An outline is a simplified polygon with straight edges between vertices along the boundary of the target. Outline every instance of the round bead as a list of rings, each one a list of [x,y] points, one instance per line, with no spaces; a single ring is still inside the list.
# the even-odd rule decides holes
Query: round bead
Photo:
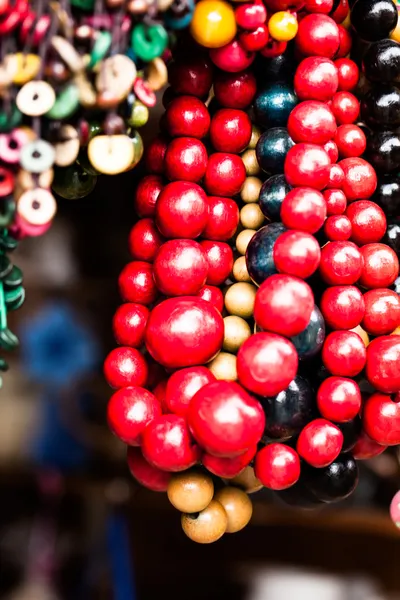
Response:
[[[200,244],[206,260],[208,264],[208,271],[206,283],[209,285],[220,285],[227,279],[231,272],[233,267],[233,252],[230,246],[223,242],[211,241],[204,240]]]
[[[239,41],[242,47],[249,52],[255,52],[264,48],[267,44],[269,40],[269,32],[268,27],[264,24],[257,27],[251,31],[242,31],[239,35]]]
[[[325,102],[331,99],[337,91],[339,83],[337,68],[331,60],[322,57],[312,56],[303,60],[299,65],[296,71],[294,82],[295,91],[300,100],[317,100]]]
[[[165,113],[165,126],[168,133],[171,137],[183,137],[188,136],[200,139],[207,135],[210,125],[210,116],[206,106],[201,100],[195,97],[184,95],[173,99],[168,106]]]
[[[400,335],[393,335],[391,336],[384,336],[376,339],[371,342],[368,347],[367,352],[366,375],[369,382],[379,391],[386,393],[398,393],[400,390],[400,374],[399,370],[400,350]],[[398,431],[400,429],[392,427]]]
[[[208,220],[205,228],[203,231],[203,236],[209,240],[226,241],[232,238],[235,233],[239,223],[239,212],[238,207],[235,201],[229,198],[214,196],[210,196],[207,198],[208,206]]]
[[[88,147],[88,157],[91,164],[98,172],[110,175],[118,174],[128,169],[134,160],[135,155],[134,146],[131,139],[128,135],[99,135],[90,140]]]
[[[233,267],[232,272],[234,279],[238,282],[251,282],[251,279],[247,269],[245,256],[240,256],[234,263]]]
[[[148,374],[148,369],[146,361],[142,354],[136,349],[128,347],[120,347],[111,351],[106,358],[104,364],[104,374],[108,384],[114,389],[118,389],[127,386],[144,386],[146,382]]]
[[[365,54],[362,67],[366,77],[369,81],[381,83],[390,83],[396,80],[400,73],[400,46],[398,42],[390,39],[383,39],[375,43],[370,45]]]
[[[374,288],[382,288],[391,286],[399,275],[399,261],[394,251],[389,247],[384,244],[376,243],[372,243],[364,245],[360,250],[363,260],[363,267],[359,281],[360,285],[369,289]]]
[[[241,156],[245,169],[247,177],[259,175],[261,172],[260,166],[258,162],[256,150],[248,148]]]
[[[291,188],[283,175],[274,175],[268,178],[262,185],[259,195],[259,205],[264,215],[272,221],[280,220],[280,212],[282,203],[286,196],[290,192]]]
[[[368,291],[364,296],[365,306],[365,314],[362,323],[362,327],[371,335],[377,336],[389,334],[395,330],[400,323],[400,296],[392,290],[380,288]]]
[[[323,317],[317,306],[314,306],[309,322],[305,330],[296,336],[291,337],[291,341],[295,347],[300,360],[311,358],[320,352],[325,338],[325,325]]]
[[[246,228],[256,230],[260,228],[265,222],[265,218],[257,202],[244,205],[240,212],[240,221],[242,226]]]
[[[334,216],[331,216],[327,218],[324,224],[324,233],[328,240],[333,241],[343,241],[347,240],[351,237],[352,229],[351,223],[349,219],[344,215],[338,215]]]
[[[332,97],[331,109],[338,125],[351,124],[357,120],[360,112],[360,104],[356,97],[351,92],[339,91]]]
[[[315,189],[305,187],[301,187],[292,190],[287,194],[281,205],[281,219],[285,227],[289,229],[296,229],[310,233],[316,233],[322,226],[326,217],[326,204],[323,195]]]
[[[255,473],[257,477],[265,487],[274,490],[283,490],[288,488],[295,484],[299,479],[300,475],[300,459],[298,453],[292,448],[286,445],[278,443],[273,443],[265,447],[257,453],[255,463]]]
[[[236,109],[225,108],[217,111],[214,115],[211,121],[210,132],[210,139],[213,146],[218,152],[238,153],[242,152],[248,145],[251,139],[252,127],[250,119],[244,111]]]
[[[235,10],[235,16],[238,26],[242,28],[250,31],[266,22],[267,16],[267,12],[265,6],[260,2],[252,4],[248,3],[243,4],[239,4]]]
[[[207,367],[190,367],[188,368],[179,370],[172,374],[168,381],[165,392],[165,405],[169,412],[183,416],[187,414],[190,402],[198,390],[209,383],[215,381],[215,378]]]
[[[342,168],[337,164],[332,164],[328,166],[329,174],[328,182],[326,187],[333,189],[341,188],[344,180],[344,174]]]
[[[362,101],[361,106],[361,113],[366,124],[374,128],[379,128],[388,129],[400,126],[400,92],[395,86],[389,85],[382,85],[379,89],[373,88],[367,92]]]
[[[327,212],[327,216],[338,215],[342,214],[345,212],[347,205],[347,200],[345,195],[343,191],[339,189],[329,189],[322,192],[326,202]]]
[[[323,145],[327,142],[332,139],[336,131],[336,123],[334,115],[327,105],[319,101],[308,100],[297,105],[292,111],[289,117],[287,124],[289,134],[296,143],[302,142]]]
[[[351,379],[340,377],[330,377],[323,381],[317,392],[317,403],[318,409],[322,416],[327,419],[339,423],[349,421],[355,418],[360,412],[362,401],[359,386]]]
[[[48,190],[37,187],[26,191],[18,198],[17,213],[28,225],[39,226],[45,225],[51,222],[57,210],[57,205],[53,196]]]
[[[107,408],[107,418],[109,427],[114,434],[126,444],[136,446],[141,444],[142,435],[147,426],[156,418],[161,415],[161,405],[155,396],[147,390],[141,387],[132,386],[123,388],[114,393],[109,402]]]
[[[246,69],[251,65],[255,58],[255,53],[247,50],[240,44],[239,40],[235,39],[222,47],[210,50],[210,58],[217,67],[223,71],[234,73],[240,72]]]
[[[340,156],[343,158],[354,157],[360,157],[365,151],[367,143],[365,134],[358,126],[350,124],[347,125],[340,125],[335,133],[334,140],[338,148]]]
[[[220,352],[208,365],[209,370],[214,376],[217,380],[232,381],[237,381],[236,355],[224,352]]]
[[[254,100],[254,113],[257,124],[265,128],[286,126],[289,116],[295,107],[298,100],[292,86],[284,82],[271,82],[264,86],[262,90],[258,92]]]
[[[162,234],[168,238],[190,238],[194,239],[200,236],[206,226],[208,219],[208,207],[206,195],[201,187],[194,183],[183,181],[176,181],[165,186],[158,197],[156,205],[156,224]]]
[[[165,174],[170,181],[181,180],[181,181],[198,182],[202,179],[206,171],[208,157],[206,149],[204,145],[201,141],[194,138],[182,137],[171,141],[167,149],[165,156]]]
[[[166,492],[171,476],[171,474],[156,468],[149,464],[143,456],[140,448],[132,447],[128,447],[127,460],[129,471],[139,484],[155,492]]]
[[[345,286],[338,286],[328,287],[324,292],[321,299],[320,307],[326,323],[331,329],[338,330],[345,329],[349,330],[358,326],[364,317],[365,311],[365,305],[364,298],[359,289],[350,285]]]
[[[183,514],[181,518],[182,529],[187,536],[193,541],[203,544],[213,543],[222,537],[226,531],[228,526],[228,517],[222,505],[213,499],[208,506],[204,510],[199,513],[189,514]]]
[[[208,363],[220,350],[223,342],[224,330],[222,317],[210,303],[195,297],[181,297],[166,300],[162,302],[153,309],[148,320],[145,337],[146,346],[153,358],[167,368],[177,368]],[[197,340],[194,346],[193,339]]]
[[[245,255],[250,242],[253,237],[256,233],[256,231],[252,229],[247,229],[243,230],[237,235],[236,240],[236,249],[240,254]]]
[[[367,460],[383,453],[387,448],[387,446],[381,445],[373,440],[362,430],[358,439],[355,446],[353,447],[352,452],[353,455],[356,460]]]
[[[129,249],[132,259],[148,262],[153,262],[157,253],[164,241],[155,224],[153,219],[148,218],[139,220],[131,229],[128,240]]]
[[[359,69],[357,65],[354,61],[347,58],[341,58],[335,61],[335,65],[337,69],[339,81],[338,91],[353,91],[357,86],[359,79],[360,73]]]
[[[375,192],[377,185],[377,177],[373,168],[363,159],[356,157],[351,158],[346,158],[339,163],[344,172],[345,178],[342,189],[349,203],[355,200],[369,198]]]
[[[319,56],[328,58],[332,58],[338,51],[340,44],[340,39],[338,26],[329,16],[321,14],[309,14],[300,21],[299,26],[298,33],[295,40],[296,46],[301,55],[306,56]]]
[[[400,404],[392,400],[390,396],[382,393],[375,393],[366,400],[363,407],[363,428],[367,436],[377,443],[384,447],[398,445],[400,442]]]
[[[224,305],[224,300],[222,292],[218,287],[213,286],[205,285],[197,292],[196,296],[208,302],[217,309],[218,312],[222,313]]]
[[[239,456],[231,458],[226,458],[216,457],[205,452],[202,457],[202,464],[210,472],[219,477],[229,479],[233,478],[246,471],[247,467],[254,457],[257,450],[257,446],[253,446],[243,454]]]
[[[388,173],[399,170],[400,166],[400,136],[396,133],[389,131],[378,131],[368,137],[367,144],[366,158],[376,170],[384,173]]]
[[[398,17],[397,12],[397,8],[392,0],[384,0],[377,2],[373,0],[365,0],[362,2],[356,2],[351,11],[351,24],[362,40],[372,42],[383,39],[388,37],[390,32],[396,27]]]
[[[225,487],[218,491],[215,496],[215,500],[221,503],[227,515],[228,521],[226,533],[235,533],[243,529],[249,522],[251,518],[253,509],[251,501],[246,493],[239,489],[234,487]]]
[[[365,366],[367,357],[367,352],[363,341],[359,335],[353,332],[347,331],[334,331],[328,335],[325,340],[322,352],[322,359],[325,366],[331,374],[346,377],[353,377],[359,374]]]
[[[274,174],[283,172],[285,163],[285,159],[288,152],[294,145],[293,141],[290,137],[286,128],[280,127],[276,127],[268,130],[262,134],[257,143],[256,150],[257,161],[263,171]]]
[[[199,54],[190,56],[180,55],[168,65],[168,71],[169,83],[176,94],[195,96],[199,98],[203,98],[207,96],[211,87],[213,80],[213,67],[211,62],[202,54]]]
[[[225,295],[225,307],[228,313],[247,319],[252,317],[254,310],[254,306],[257,289],[254,285],[243,282],[239,282],[230,286]]]
[[[201,0],[201,2],[197,3],[194,11],[190,29],[193,37],[200,45],[209,48],[218,48],[226,45],[236,36],[236,25],[235,14],[230,4],[221,0]]]
[[[164,186],[162,178],[157,175],[147,175],[141,179],[136,190],[134,205],[136,211],[140,217],[150,217],[155,215],[155,209],[157,200],[160,193]]]
[[[151,264],[141,261],[135,261],[126,265],[121,272],[118,282],[120,295],[124,301],[132,302],[147,305],[151,304],[157,297],[158,291],[153,278],[153,268]]]
[[[397,176],[393,175],[385,175],[379,179],[376,191],[372,198],[383,210],[387,218],[388,217],[396,217],[400,212],[400,182]]]
[[[238,155],[227,153],[215,153],[210,156],[208,163],[204,180],[204,185],[209,195],[224,196],[233,196],[239,193],[246,178],[246,171],[242,160]]]
[[[213,498],[214,492],[214,486],[211,478],[208,476],[196,471],[189,471],[173,475],[170,480],[167,491],[168,498],[172,505],[178,510],[187,513],[196,513],[205,509],[210,503]]]
[[[321,190],[326,187],[329,179],[329,169],[327,168],[330,164],[330,160],[328,154],[319,146],[312,144],[299,143],[288,150],[285,161],[284,168],[285,176],[288,184],[294,187],[298,186],[309,187],[317,190]]]
[[[235,73],[231,73],[222,71],[218,71],[215,76],[214,83],[214,90],[215,96],[219,104],[227,108],[242,109],[247,108],[252,102],[257,90],[256,80],[254,74],[250,71],[243,71]]]
[[[366,200],[362,200],[350,204],[346,211],[346,215],[350,220],[352,229],[351,240],[359,246],[381,240],[385,233],[387,224],[385,215],[382,209],[374,202]]]
[[[20,155],[20,164],[23,169],[32,173],[41,173],[48,170],[53,166],[55,159],[55,151],[52,145],[45,141],[40,139],[26,143],[22,148]]]
[[[341,501],[351,495],[354,491],[358,483],[358,469],[357,464],[352,455],[343,453],[334,460],[330,465],[321,469],[307,468],[305,477],[307,487],[321,502],[330,503]]]
[[[153,272],[154,280],[159,291],[166,296],[175,296],[196,295],[205,284],[209,270],[206,256],[200,244],[193,240],[175,239],[167,242],[162,245],[157,255],[154,263]]]
[[[224,318],[224,336],[223,349],[228,352],[237,353],[237,352],[245,341],[251,336],[251,329],[247,322],[243,318],[233,315],[231,315]]]
[[[150,313],[148,309],[143,305],[131,303],[127,303],[120,306],[114,315],[112,324],[113,328],[113,332],[115,339],[118,344],[135,348],[140,348],[144,341],[144,335],[147,322]]]
[[[332,165],[336,163],[338,159],[339,155],[339,152],[337,146],[333,140],[330,140],[323,145],[324,150],[326,151],[331,161]]]
[[[268,22],[268,27],[271,37],[275,40],[281,42],[287,42],[295,38],[298,31],[298,24],[296,16],[292,13],[288,11],[278,11],[272,15]]]
[[[324,281],[330,285],[351,285],[358,281],[361,275],[363,268],[363,258],[361,252],[354,243],[346,241],[335,241],[329,243],[322,248],[321,252],[320,273]]]
[[[147,171],[153,173],[158,174],[162,174],[164,171],[164,159],[168,145],[167,139],[160,135],[150,142],[146,150],[145,157],[145,163]],[[149,177],[155,177],[153,176],[146,176]],[[146,177],[141,181],[143,182]]]
[[[343,435],[339,428],[325,419],[316,419],[305,426],[298,438],[296,447],[298,453],[307,463],[316,468],[328,467],[339,455],[343,444]]]
[[[273,253],[274,245],[279,237],[285,230],[284,226],[280,223],[272,223],[261,228],[251,239],[248,245],[246,253],[246,262],[248,271],[253,281],[259,285],[271,275],[277,273],[276,267],[274,262]]]

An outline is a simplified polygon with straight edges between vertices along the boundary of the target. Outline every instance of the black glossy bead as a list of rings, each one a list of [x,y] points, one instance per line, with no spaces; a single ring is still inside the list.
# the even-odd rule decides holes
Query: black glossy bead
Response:
[[[291,84],[283,82],[273,82],[266,85],[256,96],[254,102],[254,112],[256,123],[262,127],[267,128],[285,126],[291,112],[298,103],[298,99]]]
[[[259,202],[260,207],[264,215],[272,221],[279,221],[281,205],[286,196],[292,188],[287,182],[284,175],[273,175],[264,182],[260,191]]]
[[[398,277],[395,281],[393,285],[393,288],[396,293],[400,295],[400,277]]]
[[[397,14],[397,9],[392,0],[358,0],[354,5],[351,11],[351,23],[356,32],[363,40],[371,42],[381,40],[388,37],[391,31],[396,27],[398,15]]]
[[[301,478],[294,486],[282,491],[275,492],[276,497],[280,499],[283,503],[293,507],[300,508],[306,510],[314,510],[320,508],[323,503],[307,488]]]
[[[83,198],[92,192],[97,182],[97,177],[86,172],[77,162],[67,168],[56,168],[52,188],[54,192],[63,198],[71,200]]]
[[[400,170],[400,136],[394,132],[388,131],[383,131],[381,132],[376,132],[367,138],[367,147],[365,155],[366,160],[378,171],[385,173],[389,173]]]
[[[293,81],[293,77],[296,70],[296,61],[294,57],[294,45],[289,44],[287,50],[282,54],[278,56],[270,58],[263,57],[261,54],[258,54],[255,65],[255,70],[258,81],[261,86],[266,83],[279,81],[288,82]]]
[[[330,465],[325,468],[314,468],[307,465],[303,465],[303,469],[305,484],[308,490],[312,492],[320,501],[327,503],[333,503],[345,499],[353,493],[358,483],[358,467],[356,462],[352,455],[348,453],[343,453]]]
[[[273,255],[273,247],[278,237],[286,230],[282,223],[272,223],[261,228],[252,238],[247,248],[246,255],[246,263],[248,272],[253,281],[259,285],[270,276],[277,273],[275,266]]]
[[[400,222],[393,221],[395,222],[389,222],[387,226],[387,230],[385,235],[382,241],[382,243],[386,244],[394,250],[399,257],[400,255]]]
[[[325,338],[325,322],[321,312],[317,306],[315,306],[312,312],[309,324],[303,332],[296,336],[291,338],[291,340],[295,347],[298,353],[299,359],[308,359],[316,355],[322,348]]]
[[[383,127],[387,129],[400,125],[400,90],[396,87],[392,85],[381,85],[373,88],[367,93],[361,103],[361,113],[365,122],[372,127]]]
[[[266,426],[263,434],[268,438],[284,440],[299,434],[306,424],[312,420],[315,410],[315,395],[309,383],[304,377],[298,376],[289,384],[287,389],[281,392],[277,396],[271,397],[260,397],[259,400],[263,407],[266,417]]]
[[[377,188],[372,199],[375,202],[382,208],[387,218],[388,217],[398,217],[400,214],[400,178],[396,175],[386,175],[379,178]]]
[[[375,82],[386,83],[397,81],[400,77],[400,44],[394,40],[386,39],[375,43],[371,45],[364,55],[363,66],[364,73],[368,80]]]
[[[286,155],[290,148],[294,146],[294,142],[289,135],[287,129],[283,127],[275,127],[268,130],[262,134],[257,143],[256,152],[258,162],[263,171],[273,174],[283,173]]]
[[[349,452],[355,445],[361,432],[362,428],[362,422],[359,416],[350,421],[343,423],[334,423],[341,431],[343,435],[344,439],[342,448],[342,452]]]

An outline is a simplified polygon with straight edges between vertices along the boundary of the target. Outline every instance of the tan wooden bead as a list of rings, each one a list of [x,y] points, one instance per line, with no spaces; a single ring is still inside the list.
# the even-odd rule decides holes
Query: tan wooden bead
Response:
[[[223,507],[219,502],[212,500],[208,506],[201,512],[193,514],[182,514],[181,522],[184,533],[192,540],[198,543],[205,544],[212,543],[221,538],[226,531],[228,524],[228,517]]]
[[[171,479],[168,485],[167,493],[169,500],[174,507],[180,511],[186,513],[195,513],[200,512],[206,508],[212,500],[214,493],[214,485],[212,479],[207,475],[197,471],[190,471],[174,474]]]
[[[243,282],[232,284],[225,294],[225,306],[228,313],[241,317],[245,319],[252,317],[254,309],[255,297],[258,289],[252,284]]]
[[[243,229],[238,235],[236,239],[236,248],[239,253],[244,256],[246,253],[247,248],[250,241],[255,234],[257,230],[249,229]]]
[[[258,203],[249,203],[242,207],[240,214],[240,220],[244,228],[256,230],[263,226],[265,222],[265,217],[260,208]]]
[[[225,352],[221,352],[208,364],[208,368],[217,380],[236,381],[237,379],[236,356],[233,354]]]
[[[234,487],[225,487],[217,492],[214,499],[221,503],[228,517],[227,533],[235,533],[245,528],[251,519],[253,510],[252,503],[246,492]]]
[[[359,325],[351,330],[349,331],[351,331],[358,334],[361,338],[363,341],[365,346],[368,347],[370,340],[368,333]]]
[[[255,149],[258,141],[261,136],[262,132],[261,130],[258,126],[253,124],[252,127],[252,133],[250,141],[248,147],[248,149]]]
[[[262,489],[263,487],[262,483],[259,481],[255,475],[253,467],[247,466],[241,473],[233,478],[228,480],[230,485],[234,485],[245,491],[248,495],[256,492]]]
[[[159,57],[158,57],[149,62],[147,67],[146,80],[151,90],[158,91],[166,85],[168,81],[168,72],[167,67],[164,61]]]
[[[224,334],[223,349],[234,354],[238,352],[243,343],[251,336],[251,330],[249,324],[242,318],[235,315],[230,315],[224,318]]]
[[[263,184],[261,180],[258,177],[250,176],[246,178],[240,193],[242,201],[246,203],[253,203],[259,200],[260,191]]]
[[[237,282],[251,282],[251,279],[247,269],[246,260],[245,256],[241,256],[237,258],[234,264],[232,273],[234,278]]]
[[[257,160],[256,153],[254,149],[248,149],[241,155],[246,171],[246,176],[254,176],[258,175],[261,171]]]

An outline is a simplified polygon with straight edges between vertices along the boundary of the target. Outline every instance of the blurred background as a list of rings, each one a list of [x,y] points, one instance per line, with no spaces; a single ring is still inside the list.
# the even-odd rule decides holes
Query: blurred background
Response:
[[[128,259],[127,236],[135,220],[133,201],[135,184],[144,172],[140,167],[115,179],[102,177],[93,193],[82,201],[59,200],[59,212],[52,228],[43,237],[23,240],[12,259],[24,271],[27,299],[22,309],[10,315],[10,329],[20,337],[21,350],[9,356],[10,371],[4,376],[0,407],[0,598],[12,600],[143,600],[165,598],[200,600],[245,600],[392,600],[400,597],[400,532],[390,521],[388,507],[393,496],[400,486],[400,470],[395,455],[385,454],[361,466],[360,483],[355,495],[345,503],[313,512],[288,509],[264,490],[253,497],[255,509],[252,524],[241,533],[223,539],[213,546],[197,546],[181,533],[179,514],[171,508],[165,496],[140,489],[131,478],[125,463],[125,448],[108,432],[104,412],[110,392],[102,378],[102,359],[114,345],[111,332],[111,318],[118,304],[117,276]],[[143,132],[144,142],[155,134],[158,117],[155,111]]]

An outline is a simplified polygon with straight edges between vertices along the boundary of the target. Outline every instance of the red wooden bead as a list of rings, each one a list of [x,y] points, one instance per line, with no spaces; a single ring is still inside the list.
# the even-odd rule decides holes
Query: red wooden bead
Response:
[[[336,164],[332,164],[328,166],[329,172],[329,176],[328,181],[326,185],[327,189],[340,189],[344,181],[344,173],[340,165]]]
[[[167,296],[176,296],[195,295],[204,285],[206,281],[208,273],[208,269],[207,258],[199,243],[193,240],[179,239],[175,239],[167,242],[162,246],[155,260],[153,273],[155,282],[160,292]]]
[[[153,309],[148,320],[145,337],[146,346],[153,358],[167,368],[177,368],[208,363],[221,350],[224,334],[224,325],[222,317],[210,303],[195,297],[180,297],[166,300],[162,302]]]
[[[359,249],[363,258],[363,267],[359,281],[360,285],[368,289],[377,288],[385,288],[391,286],[399,275],[399,261],[395,252],[390,247],[380,243],[370,243]]]
[[[351,33],[342,25],[338,23],[339,34],[339,38],[340,42],[338,51],[336,54],[336,58],[341,58],[345,57],[350,53],[352,45],[352,40]]]
[[[298,335],[306,328],[309,323],[314,305],[314,297],[310,286],[302,280],[292,276],[279,274],[271,276],[263,282],[257,291],[254,308],[254,317],[258,326],[267,331],[290,337]]]
[[[135,447],[129,447],[127,453],[127,461],[130,472],[135,479],[144,487],[156,492],[166,492],[172,475],[151,465],[144,458],[140,449]]]
[[[368,380],[374,388],[384,393],[397,394],[397,402],[399,399],[398,393],[400,390],[400,335],[392,335],[377,338],[370,343],[367,350],[366,376]]]
[[[208,194],[219,196],[233,196],[239,193],[246,178],[246,171],[242,159],[238,155],[227,153],[214,153],[209,158],[206,173],[204,180],[204,184]]]
[[[221,106],[229,108],[243,109],[248,107],[252,102],[257,90],[256,80],[254,74],[250,71],[243,71],[236,73],[229,73],[222,71],[218,71],[215,76],[214,87],[215,98]]]
[[[179,180],[193,182],[199,182],[203,177],[206,170],[208,159],[207,151],[203,143],[199,140],[189,137],[181,137],[171,141],[167,149],[165,157],[165,175],[171,181]]]
[[[354,61],[347,58],[341,58],[335,61],[335,65],[338,71],[339,84],[338,91],[353,91],[357,87],[360,73],[357,65]]]
[[[157,362],[148,354],[146,354],[146,359],[148,366],[148,377],[146,385],[147,389],[153,390],[161,381],[163,381],[166,376],[166,372],[163,366]]]
[[[136,349],[123,346],[112,350],[105,359],[104,364],[104,372],[105,378],[110,387],[117,389],[127,386],[144,386],[146,382],[148,373],[148,369],[146,361],[142,354]]]
[[[316,419],[305,426],[299,436],[297,443],[297,452],[307,463],[316,468],[324,468],[331,464],[338,456],[341,450],[343,443],[343,435],[339,428],[325,419]]]
[[[329,170],[330,160],[328,154],[319,146],[313,144],[299,143],[292,147],[288,152],[285,160],[284,171],[287,182],[294,187],[310,187],[317,190],[321,190],[326,187],[329,179]]]
[[[254,457],[257,451],[257,446],[255,445],[251,447],[244,453],[239,456],[230,458],[217,457],[207,453],[204,453],[202,457],[202,464],[208,471],[219,477],[230,479],[240,474],[250,463]]]
[[[112,395],[107,407],[107,416],[108,424],[112,432],[120,439],[127,444],[137,446],[141,444],[142,439],[142,435],[145,429],[153,420],[161,415],[161,405],[155,396],[150,392],[142,387],[131,386],[120,389]]]
[[[333,7],[333,0],[305,0],[304,4],[306,5],[304,7],[307,12],[311,13],[315,13],[328,14],[330,13]]]
[[[165,404],[169,412],[183,416],[187,414],[191,400],[197,392],[199,390],[206,385],[217,380],[207,367],[198,367],[191,367],[179,370],[172,374],[167,383],[165,397]]]
[[[278,443],[273,443],[264,447],[257,453],[255,461],[255,475],[265,487],[276,491],[287,489],[296,483],[300,476],[300,459],[298,453],[292,448],[284,444]]]
[[[204,240],[200,244],[208,264],[207,284],[217,286],[223,284],[232,271],[234,260],[232,248],[227,243],[221,242]]]
[[[238,206],[233,199],[216,196],[208,196],[208,219],[207,224],[203,232],[204,237],[211,240],[226,241],[232,238],[236,231],[239,223],[239,211]]]
[[[375,336],[379,336],[392,333],[400,324],[400,296],[394,291],[388,289],[381,288],[368,291],[364,296],[365,306],[365,314],[362,323],[362,327],[369,333]]]
[[[323,195],[315,189],[304,187],[299,187],[290,191],[283,200],[281,207],[281,220],[285,226],[290,229],[296,229],[310,233],[316,233],[322,226],[326,217],[326,204]]]
[[[240,33],[238,38],[240,43],[245,50],[249,52],[256,52],[261,49],[265,47],[268,42],[269,38],[269,31],[267,25],[261,23],[258,27],[251,31],[244,31]]]
[[[210,50],[210,58],[217,67],[223,71],[233,73],[237,73],[246,69],[251,65],[255,58],[256,54],[245,50],[238,40],[234,39],[233,41],[222,47],[218,48],[214,48]]]
[[[328,58],[332,58],[337,53],[340,43],[339,30],[337,24],[328,16],[321,14],[311,14],[300,20],[298,33],[295,39],[296,46],[299,52],[304,56],[319,56]]]
[[[225,108],[217,111],[212,118],[210,129],[210,139],[213,146],[216,150],[221,152],[238,153],[242,152],[248,145],[250,141],[252,132],[252,124],[246,112],[236,109]]]
[[[354,243],[347,241],[334,241],[324,246],[321,251],[320,272],[324,281],[330,285],[351,285],[358,281],[362,272],[363,264],[363,259],[360,251]]]
[[[321,252],[320,247],[317,241],[311,234],[301,231],[288,231],[280,235],[274,244],[273,253],[273,259],[277,270],[281,273],[296,276],[302,279],[306,279],[312,275],[317,269],[319,265]]]
[[[159,469],[167,471],[176,472],[185,470],[195,465],[200,459],[201,453],[200,449],[195,443],[190,433],[186,422],[183,417],[178,415],[169,414],[167,415],[162,415],[151,422],[143,434],[142,451],[145,458],[149,463]]]
[[[188,95],[195,96],[199,98],[203,98],[207,96],[211,88],[213,77],[213,66],[210,60],[202,53],[191,53],[190,56],[179,55],[179,57],[168,65],[168,76],[169,82],[175,93],[182,95]]]
[[[331,329],[338,330],[346,330],[353,329],[361,323],[365,313],[365,304],[363,295],[359,289],[354,286],[349,285],[347,286],[336,286],[327,288],[324,292],[321,299],[320,308],[326,323]]]
[[[349,4],[348,0],[339,0],[339,2],[335,2],[335,6],[336,6],[330,16],[335,20],[335,22],[339,24],[343,22],[346,18],[349,12]]]
[[[353,158],[346,158],[339,163],[342,168],[345,175],[345,179],[342,186],[342,189],[349,203],[350,202],[360,199],[366,199],[373,195],[377,186],[377,177],[374,168],[362,158],[355,157]]]
[[[327,153],[330,159],[332,164],[336,163],[338,159],[339,155],[339,152],[337,146],[333,140],[329,141],[323,145],[323,148]]]
[[[301,9],[304,5],[304,0],[266,0],[265,4],[266,4],[267,8],[271,9],[273,12],[289,10],[296,11]]]
[[[387,446],[379,444],[373,440],[362,430],[356,444],[353,448],[351,452],[353,456],[356,460],[367,460],[383,453],[387,448]]]
[[[342,158],[355,157],[359,157],[365,152],[366,146],[366,136],[359,126],[348,124],[346,125],[340,125],[335,133],[334,140],[338,147],[339,153]]]
[[[218,311],[218,312],[222,313],[224,306],[224,299],[222,291],[216,286],[205,285],[197,292],[196,296],[212,304]]]
[[[296,349],[290,341],[279,335],[261,332],[253,335],[244,342],[237,355],[237,370],[240,383],[251,392],[263,396],[274,396],[286,389],[297,373],[298,359]]]
[[[159,135],[152,141],[148,144],[145,154],[145,162],[146,170],[150,173],[159,174],[163,174],[164,170],[164,159],[167,148],[169,143],[167,138],[163,135]],[[145,216],[150,216],[148,215],[142,215]]]
[[[330,106],[338,125],[355,123],[358,118],[360,111],[360,104],[357,98],[352,93],[344,91],[340,91],[334,95]]]
[[[303,60],[298,66],[295,74],[294,83],[295,91],[300,100],[317,100],[325,102],[331,99],[338,89],[338,73],[335,64],[329,59],[315,56],[311,56]]]
[[[194,396],[189,406],[188,415],[188,421],[192,434],[200,445],[209,453],[218,457],[234,457],[242,454],[259,442],[264,430],[265,424],[264,412],[259,402],[253,398],[236,382],[216,381],[201,388]]]
[[[359,374],[365,366],[366,360],[366,349],[363,341],[359,335],[353,332],[347,331],[334,331],[328,335],[325,340],[322,352],[322,359],[325,366],[332,375],[337,375],[347,377],[353,377]]]
[[[264,48],[259,51],[261,55],[267,58],[271,58],[279,56],[285,53],[287,46],[287,42],[280,42],[270,37],[267,44]]]
[[[327,212],[327,216],[338,215],[342,214],[345,212],[347,205],[347,200],[345,195],[343,191],[339,189],[329,189],[322,192],[326,202]]]
[[[207,135],[210,124],[210,116],[206,105],[199,99],[193,96],[186,95],[175,98],[168,106],[165,113],[166,129],[171,137],[188,136],[201,139]]]
[[[163,413],[168,413],[168,411],[167,407],[165,403],[166,388],[168,381],[168,379],[162,379],[152,390],[152,392],[156,397],[160,403],[162,410]]]
[[[383,237],[386,231],[387,224],[385,215],[382,209],[376,203],[366,200],[351,203],[346,211],[346,215],[350,219],[352,226],[352,234],[351,239],[360,246],[368,243],[377,242]]]
[[[141,217],[152,217],[155,213],[155,208],[158,197],[164,186],[162,178],[157,175],[147,175],[141,179],[136,190],[134,205],[137,214]]]
[[[131,229],[128,240],[129,250],[133,259],[148,262],[153,262],[156,255],[164,240],[156,226],[154,220],[150,218],[146,218],[138,221]]]
[[[183,181],[176,181],[165,186],[157,201],[156,210],[156,224],[162,234],[168,238],[188,238],[193,239],[199,237],[202,233],[208,221],[208,206],[206,194],[200,186],[195,183]]]
[[[352,232],[352,226],[350,221],[347,216],[343,215],[335,215],[327,218],[324,224],[324,232],[328,240],[333,241],[344,241],[350,239]]]
[[[144,343],[144,335],[147,322],[150,313],[146,306],[138,304],[130,303],[120,305],[114,315],[112,324],[114,337],[117,343],[126,346],[138,348]]]
[[[262,2],[256,2],[252,3],[243,3],[239,4],[235,10],[235,15],[236,21],[238,26],[244,29],[252,31],[265,22],[267,18],[267,12],[265,7]]]
[[[153,278],[153,268],[151,264],[141,261],[134,261],[127,264],[121,272],[118,280],[119,290],[121,297],[125,301],[148,305],[154,302],[158,295],[158,291]]]
[[[302,142],[323,145],[333,137],[336,131],[336,122],[333,113],[325,103],[313,100],[309,100],[300,103],[293,109],[289,117],[287,125],[289,134],[295,143]]]
[[[364,404],[363,409],[363,427],[365,432],[371,439],[385,448],[385,446],[394,446],[400,444],[400,403],[393,401],[390,396],[380,393],[375,393],[368,398]]]
[[[356,382],[347,378],[334,376],[324,380],[320,386],[317,393],[317,403],[318,409],[322,416],[327,419],[339,423],[349,421],[355,418],[360,412],[362,401],[360,389]]]

